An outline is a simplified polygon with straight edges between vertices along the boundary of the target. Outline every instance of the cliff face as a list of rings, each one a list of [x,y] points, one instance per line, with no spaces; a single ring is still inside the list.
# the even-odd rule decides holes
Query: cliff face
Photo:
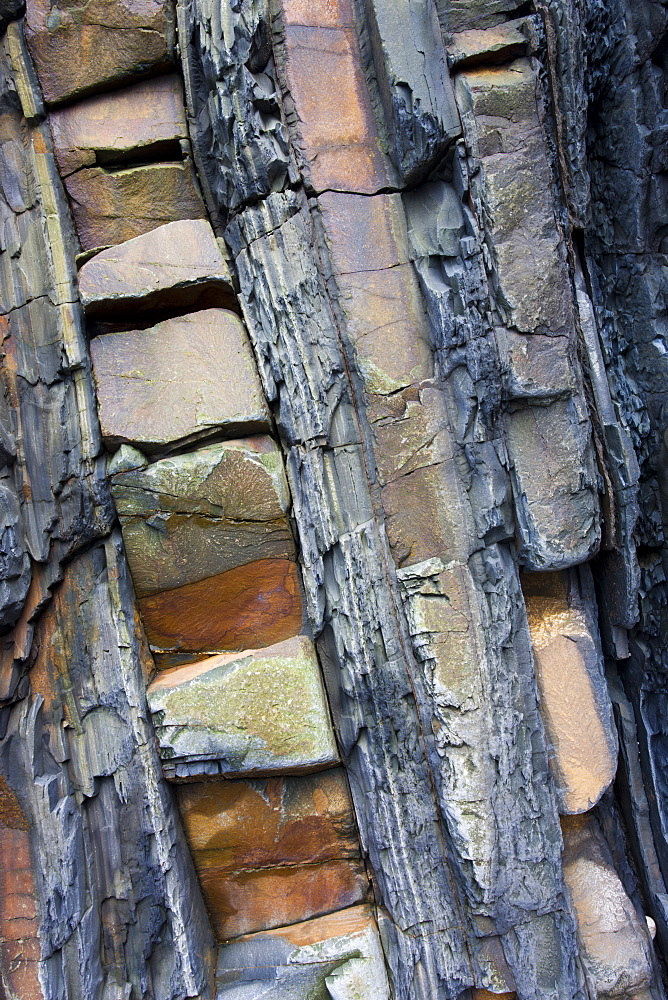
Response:
[[[0,303],[2,310],[0,621],[0,997],[10,1000],[260,1000],[479,1000],[497,995],[524,1000],[662,1000],[668,951],[667,604],[668,453],[665,154],[668,12],[659,0],[218,0],[93,0],[84,7],[33,0],[0,6]]]

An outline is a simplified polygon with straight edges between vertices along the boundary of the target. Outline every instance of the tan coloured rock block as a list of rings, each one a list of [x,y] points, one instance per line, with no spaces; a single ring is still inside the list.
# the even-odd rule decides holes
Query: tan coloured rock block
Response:
[[[300,630],[304,621],[298,569],[294,562],[282,559],[263,559],[200,581],[139,599],[139,606],[148,639],[155,650],[176,653],[207,653],[265,647],[288,638]]]
[[[237,315],[222,309],[208,309],[164,321],[146,330],[109,334],[92,340],[91,349],[102,434],[112,444],[135,442],[144,448],[159,447],[182,439],[188,440],[223,428],[228,435],[268,430],[269,416],[245,330]]]
[[[360,865],[358,840],[344,771],[337,769],[313,775],[265,780],[194,783],[178,786],[178,799],[185,832],[219,940],[268,927],[280,922],[299,920],[348,904],[352,893],[365,894],[364,876]]]
[[[406,264],[378,271],[362,271],[338,276],[339,304],[345,314],[347,334],[354,345],[357,363],[364,380],[366,392],[372,395],[388,395],[433,376],[433,367],[430,333],[416,276],[412,265]]]
[[[171,222],[96,255],[82,266],[78,276],[81,299],[88,315],[112,314],[116,309],[140,306],[144,309],[189,303],[189,293],[211,290],[227,293],[234,299],[230,274],[208,221],[204,218]]]
[[[460,556],[462,540],[466,538],[462,528],[464,513],[460,497],[460,486],[452,463],[446,461],[436,465],[429,465],[399,477],[382,488],[381,494],[386,516],[387,533],[395,564],[400,567],[407,567],[440,555],[451,559]]]
[[[71,203],[78,236],[84,250],[123,243],[167,223],[184,219],[200,219],[205,217],[205,210],[190,163],[167,162],[137,166],[121,170],[108,170],[98,167],[82,169],[66,178],[65,184]]]
[[[574,327],[571,293],[566,264],[566,248],[559,234],[552,197],[552,177],[536,103],[536,76],[529,59],[518,59],[506,67],[466,71],[459,75],[456,89],[458,102],[464,117],[468,140],[482,164],[481,195],[493,244],[501,294],[508,306],[510,322],[520,332],[570,335]]]
[[[295,559],[295,546],[286,515],[289,505],[289,493],[283,470],[282,453],[269,437],[256,437],[218,444],[156,462],[147,467],[117,474],[111,480],[112,492],[120,518],[126,552],[137,595],[141,597],[204,579],[261,559]]]
[[[405,215],[400,194],[381,194],[371,198],[360,195],[328,191],[319,198],[325,235],[335,275],[347,275],[358,272],[377,271],[407,263],[410,259]]]
[[[297,773],[323,769],[339,761],[315,648],[307,636],[297,636],[262,650],[247,650],[241,653],[215,656],[187,666],[163,671],[147,690],[148,703],[153,716],[163,766],[167,777],[196,777],[217,772],[228,776]]]
[[[610,852],[594,818],[590,816],[561,818],[564,842],[563,865],[565,885],[576,919],[579,951],[591,991],[596,998],[605,999],[645,996],[644,990],[648,990],[652,977],[651,942],[645,920],[637,913],[616,872]]]
[[[381,148],[363,71],[350,0],[332,0],[309,5],[293,0],[282,0],[282,10],[286,41],[282,49],[283,73],[296,113],[294,131],[298,133],[296,145],[303,158],[311,185],[316,192],[333,189],[372,193],[392,183],[391,167]]]
[[[96,96],[52,112],[49,118],[55,154],[61,175],[65,176],[80,168],[112,162],[117,163],[130,153],[159,149],[161,145],[187,138],[183,90],[180,78],[174,75],[140,82],[112,93]]]
[[[505,387],[508,397],[513,399],[540,400],[569,397],[577,390],[577,386],[573,362],[575,347],[570,338],[520,334],[503,328],[497,328],[496,335],[500,358],[505,371]]]
[[[46,0],[29,0],[26,6],[26,37],[46,101],[51,104],[120,84],[169,64],[173,58],[174,15],[171,4],[165,0],[94,0],[82,6],[73,0],[61,0],[55,5]]]
[[[261,933],[243,936],[220,949],[217,975],[218,997],[223,1000],[232,999],[241,984],[257,984],[258,991],[265,992],[269,976],[272,992],[287,997],[330,997],[334,1000],[390,1000],[391,994],[376,921],[370,906],[353,906],[339,912]],[[249,995],[253,995],[253,985],[248,985]]]
[[[541,698],[540,706],[550,749],[550,767],[557,789],[562,813],[580,813],[592,808],[614,779],[617,763],[617,746],[598,644],[583,610],[573,600],[569,592],[568,573],[524,574],[523,581],[528,619],[535,659],[536,676]]]
[[[502,23],[487,29],[474,28],[458,32],[453,35],[447,47],[451,66],[461,69],[480,64],[506,63],[526,53],[527,39],[518,28],[524,22],[520,21]]]
[[[494,993],[488,990],[475,988],[471,992],[471,996],[472,1000],[516,1000],[517,994],[513,992]]]

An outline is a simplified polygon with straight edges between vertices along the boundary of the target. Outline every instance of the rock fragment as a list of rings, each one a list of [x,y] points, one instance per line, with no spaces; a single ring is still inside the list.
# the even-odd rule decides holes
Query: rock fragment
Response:
[[[171,4],[165,0],[93,0],[83,7],[74,0],[62,0],[55,5],[46,0],[29,0],[26,12],[26,38],[47,103],[53,104],[127,81],[168,65],[173,60],[174,17]]]
[[[122,162],[123,158],[145,156],[169,143],[176,144],[187,137],[182,85],[178,77],[173,75],[140,82],[109,94],[97,95],[52,112],[49,117],[56,159],[62,176],[66,176],[82,167]]]
[[[262,650],[216,656],[184,667],[163,671],[148,689],[148,702],[153,715],[164,770],[168,777],[195,777],[216,772],[225,775],[298,773],[325,768],[337,763],[338,756],[315,650],[308,637],[298,636]]]
[[[335,1000],[389,1000],[391,994],[376,922],[370,906],[355,906],[340,912],[262,933],[241,937],[220,949],[216,981],[219,1000],[235,1000],[244,989],[244,996],[262,998],[289,997],[293,1000],[306,1000],[310,997],[327,996]]]
[[[234,299],[229,270],[223,259],[209,222],[203,219],[173,221],[99,253],[81,267],[78,277],[81,298],[88,316],[109,315],[122,308],[126,309],[140,307],[144,310],[178,304],[188,304],[194,293],[215,290]]]
[[[645,921],[636,911],[617,874],[608,848],[593,816],[562,818],[564,843],[563,864],[565,884],[576,918],[580,952],[591,993],[599,999],[635,997],[649,1000],[652,974],[651,941]]]
[[[285,515],[289,501],[281,453],[270,437],[256,437],[219,444],[156,462],[146,468],[119,473],[112,480],[112,491],[121,522],[124,541],[137,595],[141,597],[217,575],[259,559],[286,559],[295,557],[294,542]]]
[[[600,642],[583,604],[579,602],[570,584],[568,572],[551,574],[523,574],[523,586],[535,660],[536,675],[541,698],[541,712],[547,732],[551,769],[560,800],[560,812],[569,814],[584,813],[595,804],[614,779],[617,765],[617,744],[610,701],[603,671]]]
[[[77,232],[83,250],[109,246],[125,242],[169,222],[185,219],[202,219],[206,214],[190,163],[163,162],[133,166],[125,169],[113,170],[97,167],[83,168],[65,179],[65,185],[71,202]]]
[[[150,450],[181,440],[191,439],[221,429],[228,435],[267,431],[269,423],[268,412],[244,327],[237,316],[225,309],[208,309],[164,321],[148,329],[110,334],[96,338],[90,343],[103,436],[112,444],[133,443]]]
[[[365,896],[366,888],[360,861],[357,834],[344,772],[338,769],[305,776],[237,781],[214,781],[178,785],[178,799],[185,832],[219,940],[298,921],[349,905]]]

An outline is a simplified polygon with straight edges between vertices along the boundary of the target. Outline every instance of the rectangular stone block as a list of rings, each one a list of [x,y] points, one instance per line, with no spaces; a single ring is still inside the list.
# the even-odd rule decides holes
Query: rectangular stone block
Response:
[[[536,334],[531,335],[519,334],[504,328],[497,328],[496,337],[504,375],[504,385],[508,399],[547,400],[572,396],[578,388],[573,364],[575,345],[570,337],[549,337]]]
[[[482,204],[493,245],[501,300],[507,306],[509,323],[520,332],[573,335],[574,321],[571,292],[566,263],[566,251],[557,223],[552,192],[552,177],[536,101],[536,76],[529,59],[518,59],[503,68],[484,68],[463,72],[458,78],[456,93],[466,127],[467,139],[482,167],[476,197]]]
[[[97,390],[99,413],[103,436],[111,444],[132,442],[150,450],[180,440],[189,440],[221,428],[229,435],[268,430],[269,416],[245,330],[237,315],[222,309],[208,309],[164,321],[146,330],[109,334],[91,341],[91,353]]]
[[[635,997],[649,1000],[652,975],[651,942],[646,925],[627,895],[616,871],[608,846],[593,815],[578,817],[564,817],[561,822],[564,841],[563,868],[565,885],[576,920],[579,952],[591,994],[601,1000]]]
[[[200,219],[205,217],[205,210],[190,163],[166,162],[135,166],[120,170],[107,170],[101,167],[84,168],[66,178],[65,184],[71,203],[78,236],[83,250],[109,246],[125,242],[169,222],[185,219]]]
[[[534,405],[511,411],[506,415],[506,430],[520,546],[520,560],[525,567],[534,570],[557,570],[586,561],[597,552],[601,536],[597,474],[588,413],[584,399],[576,394],[570,398],[556,400],[546,405]]]
[[[296,773],[325,768],[337,763],[338,756],[318,662],[312,642],[305,636],[297,636],[267,648],[211,657],[194,664],[162,672],[150,686],[147,693],[165,772],[168,777],[178,777],[178,765],[182,762],[187,766],[189,778],[212,773],[209,764],[216,764],[218,773],[230,776]]]
[[[296,563],[285,559],[261,559],[209,578],[139,599],[139,606],[146,634],[153,649],[158,652],[178,654],[202,654],[265,647],[288,638],[300,630],[304,621],[299,574]]]
[[[92,97],[52,112],[49,117],[55,155],[61,175],[65,176],[83,167],[122,162],[123,156],[153,153],[152,159],[158,159],[157,152],[166,144],[178,144],[179,140],[187,138],[183,89],[179,77],[172,75],[140,82],[112,93]]]
[[[522,583],[534,654],[536,677],[541,698],[540,708],[548,739],[550,767],[559,799],[560,812],[571,814],[585,812],[595,804],[614,779],[617,765],[617,740],[603,667],[600,641],[568,572],[523,574]]]
[[[397,194],[382,194],[371,198],[360,195],[329,191],[321,196],[319,200],[326,243],[330,254],[334,275],[343,275],[364,271],[375,271],[407,263],[410,259],[406,222],[401,196]]]
[[[283,470],[282,453],[269,437],[256,437],[214,445],[112,476],[111,488],[121,522],[126,551],[137,595],[141,597],[217,575],[257,560],[295,558],[294,543],[286,515],[289,505],[289,493]]]
[[[506,21],[508,16],[524,4],[524,0],[436,0],[436,4],[442,24],[448,31],[459,32],[468,29],[492,27]]]
[[[316,192],[333,189],[372,193],[393,183],[393,170],[381,149],[373,112],[364,76],[350,0],[338,0],[306,6],[293,0],[281,0],[285,43],[277,47],[279,64],[294,107],[294,115],[290,124],[311,185]]]
[[[93,0],[82,6],[73,0],[61,0],[56,6],[47,0],[29,0],[26,6],[26,38],[47,103],[54,104],[128,81],[167,65],[173,60],[174,16],[172,5],[166,0]]]
[[[233,1000],[244,990],[243,996],[268,996],[301,1000],[325,996],[340,1000],[389,1000],[391,994],[376,922],[370,906],[355,906],[340,912],[265,932],[242,937],[220,948],[217,974],[218,1000]]]
[[[462,69],[475,65],[501,63],[505,63],[525,54],[527,47],[527,39],[520,29],[522,21],[502,23],[488,29],[474,28],[458,32],[452,35],[448,45],[448,50],[451,66]]]
[[[143,310],[188,304],[197,296],[207,292],[218,292],[221,296],[228,295],[231,303],[235,300],[228,266],[224,261],[210,225],[206,218],[171,222],[109,249],[102,251],[84,264],[78,274],[80,296],[88,316],[111,315],[119,311],[139,307]]]
[[[344,771],[337,769],[316,774],[294,777],[185,784],[178,786],[178,799],[184,828],[218,938],[222,939],[306,918],[350,904],[351,893],[361,899],[366,893],[352,808]]]

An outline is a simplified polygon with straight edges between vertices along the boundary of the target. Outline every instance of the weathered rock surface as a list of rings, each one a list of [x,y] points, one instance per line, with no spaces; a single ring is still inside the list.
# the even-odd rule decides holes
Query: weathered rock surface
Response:
[[[222,256],[209,222],[204,219],[177,221],[160,226],[143,235],[101,252],[83,265],[78,274],[79,293],[88,315],[111,315],[120,310],[140,307],[144,310],[164,306],[188,304],[194,294],[214,290],[233,299],[229,270]]]
[[[459,70],[475,65],[501,63],[505,63],[525,54],[527,47],[527,37],[520,31],[524,21],[519,20],[515,22],[502,23],[493,28],[474,28],[454,33],[448,45],[448,53],[451,66]]]
[[[221,574],[242,565],[262,559],[295,558],[294,542],[285,514],[290,502],[281,453],[270,438],[258,437],[216,445],[156,462],[146,468],[118,474],[112,478],[112,492],[120,518],[127,555],[137,595],[141,597]]]
[[[378,930],[372,911],[367,907],[353,907],[342,912],[260,934],[243,937],[220,949],[217,973],[218,997],[222,1000],[233,1000],[241,995],[245,998],[274,998],[278,1000],[306,1000],[313,996],[326,995],[335,1000],[356,1000],[362,996],[367,1000],[389,1000],[391,992],[385,968]]]
[[[551,574],[523,574],[523,588],[536,666],[536,674],[541,697],[541,711],[547,731],[551,770],[559,795],[561,813],[581,813],[591,809],[614,779],[617,765],[617,737],[613,726],[611,706],[604,675],[600,643],[595,624],[587,613],[587,603],[578,593],[576,582],[567,572]]]
[[[264,649],[212,657],[194,664],[162,672],[148,689],[149,703],[153,716],[165,773],[171,777],[193,777],[210,774],[269,774],[315,770],[337,763],[338,756],[316,655],[312,642],[306,636],[299,636]]]
[[[178,653],[206,653],[264,647],[289,638],[301,629],[303,622],[301,590],[298,568],[293,561],[282,559],[262,559],[215,576],[139,599],[139,607],[148,638],[154,650]]]
[[[174,22],[173,8],[167,0],[94,0],[81,7],[71,0],[66,0],[54,6],[46,0],[29,0],[26,11],[26,36],[46,102],[55,103],[122,83],[167,65],[173,60]]]
[[[652,977],[651,944],[647,926],[642,916],[637,913],[615,870],[609,850],[593,817],[567,817],[562,820],[564,843],[564,876],[567,889],[576,917],[581,955],[591,995],[598,998],[648,997]]]
[[[331,189],[371,193],[393,184],[394,172],[378,141],[378,132],[362,69],[358,38],[355,29],[352,0],[336,0],[326,4],[307,5],[285,0],[281,3],[282,41],[278,49],[281,69],[291,105],[288,123],[295,140],[295,148],[308,183],[316,191]],[[313,83],[317,78],[324,84],[316,89]]]
[[[176,144],[187,136],[182,86],[178,76],[171,75],[140,82],[112,93],[89,98],[51,113],[49,119],[56,159],[62,177],[82,168],[149,156],[159,160],[159,152],[165,145]]]
[[[161,322],[150,329],[105,335],[92,341],[91,348],[102,434],[112,444],[131,442],[154,448],[221,430],[230,436],[243,432],[251,433],[268,429],[269,417],[244,328],[237,316],[227,310],[209,309]]]
[[[84,168],[66,178],[65,185],[71,202],[78,237],[84,250],[122,243],[170,222],[183,219],[201,219],[205,213],[191,163],[166,162],[134,166],[118,170],[99,167]]]
[[[19,997],[23,1000],[44,1000],[39,977],[39,960],[41,956],[34,864],[31,853],[30,823],[16,796],[4,778],[0,774],[0,986],[6,995]]]
[[[178,787],[178,800],[184,827],[218,938],[222,940],[242,934],[307,919],[311,916],[347,906],[366,895],[365,876],[360,864],[358,839],[344,771],[332,770],[309,776],[186,784]]]

